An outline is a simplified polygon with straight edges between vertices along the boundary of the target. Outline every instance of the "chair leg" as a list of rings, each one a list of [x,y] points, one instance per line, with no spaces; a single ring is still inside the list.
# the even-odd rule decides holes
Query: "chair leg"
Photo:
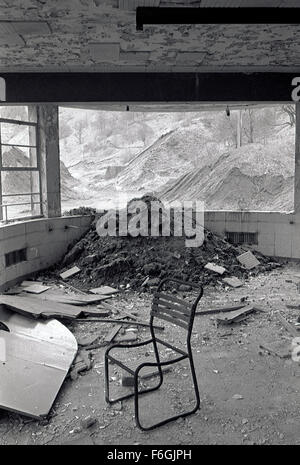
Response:
[[[135,392],[129,394],[115,399],[110,399],[109,396],[109,361],[107,356],[105,356],[105,399],[106,403],[111,404],[113,404],[119,401],[125,400],[131,398],[135,396]],[[143,394],[151,392],[155,390],[159,389],[163,382],[163,375],[161,371],[160,374],[160,378],[159,382],[157,386],[139,391],[139,394]],[[138,385],[138,381],[137,379],[137,383]]]
[[[147,427],[142,426],[139,417],[139,395],[143,393],[138,391],[138,369],[135,373],[134,382],[134,394],[135,414],[135,418],[137,426],[143,431],[148,431],[164,425],[179,418],[188,416],[195,413],[200,407],[200,398],[197,380],[194,365],[192,354],[190,353],[189,359],[192,377],[196,399],[196,404],[194,408],[190,411],[173,416],[166,419],[162,421]],[[161,382],[159,386],[162,384],[162,379]]]

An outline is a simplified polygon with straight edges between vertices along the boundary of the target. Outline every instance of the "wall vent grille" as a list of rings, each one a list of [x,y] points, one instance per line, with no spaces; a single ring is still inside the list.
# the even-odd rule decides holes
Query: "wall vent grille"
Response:
[[[246,244],[250,245],[254,245],[258,244],[258,233],[248,232],[231,232],[227,231],[226,233],[226,237],[229,242],[236,245]]]
[[[27,260],[27,249],[25,248],[17,250],[16,250],[5,254],[5,266],[8,267]]]

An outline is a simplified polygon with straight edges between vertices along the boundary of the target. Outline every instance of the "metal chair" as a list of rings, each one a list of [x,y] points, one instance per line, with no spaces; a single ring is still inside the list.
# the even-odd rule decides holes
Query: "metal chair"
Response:
[[[196,412],[200,406],[200,398],[190,342],[194,319],[197,305],[203,294],[203,288],[193,283],[171,278],[166,278],[161,281],[153,298],[152,306],[150,316],[150,328],[151,338],[143,342],[132,344],[114,344],[107,349],[105,353],[105,401],[110,404],[130,398],[134,396],[135,412],[135,418],[137,426],[144,431],[151,430],[181,417],[185,417]],[[196,401],[196,405],[192,410],[168,418],[160,422],[147,427],[141,425],[139,417],[139,395],[159,389],[163,382],[163,376],[162,367],[179,362],[188,358],[189,360]],[[113,400],[109,398],[109,361],[119,366],[131,374],[134,378],[134,392],[119,398]],[[141,364],[134,370],[109,354],[114,348],[134,348],[153,344],[154,351],[156,362],[146,362]],[[156,337],[153,325],[154,318],[158,318],[179,326],[187,331],[186,346],[188,350],[185,351],[170,344]],[[188,302],[163,291],[163,286],[168,282],[174,282],[196,288],[199,292],[193,303]],[[157,367],[159,374],[159,382],[157,386],[138,391],[138,378],[140,370],[145,366],[152,367]],[[174,359],[162,362],[160,360],[158,347],[158,343],[172,350],[180,355]]]

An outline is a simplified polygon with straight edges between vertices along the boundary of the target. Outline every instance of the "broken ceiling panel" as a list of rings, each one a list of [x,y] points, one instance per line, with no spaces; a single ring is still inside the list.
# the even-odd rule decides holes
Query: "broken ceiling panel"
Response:
[[[72,333],[63,325],[56,320],[38,321],[14,314],[0,305],[0,321],[8,330],[0,329],[0,358],[2,362],[0,368],[1,387],[0,392],[0,407],[12,411],[36,418],[47,416],[77,352],[77,342]]]

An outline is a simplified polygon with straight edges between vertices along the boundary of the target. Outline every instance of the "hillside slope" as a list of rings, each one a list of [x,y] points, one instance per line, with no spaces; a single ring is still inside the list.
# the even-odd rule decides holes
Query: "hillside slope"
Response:
[[[31,183],[30,172],[18,171],[4,171],[2,175],[2,188],[4,194],[27,193],[31,192]],[[62,161],[60,163],[61,185],[62,200],[71,199],[77,199],[79,194],[74,190],[77,183],[68,170]],[[3,153],[3,166],[22,167],[29,166],[28,159],[23,151],[17,147],[13,147]],[[21,196],[17,201],[24,201]],[[16,197],[14,197],[14,202],[16,202]]]
[[[293,186],[294,164],[293,142],[288,134],[287,137],[281,138],[267,145],[257,144],[249,144],[224,154],[214,163],[198,169],[189,171],[174,182],[170,182],[160,192],[161,200],[189,200],[196,199],[204,201],[206,209],[225,209],[283,210],[290,211],[293,207]]]

